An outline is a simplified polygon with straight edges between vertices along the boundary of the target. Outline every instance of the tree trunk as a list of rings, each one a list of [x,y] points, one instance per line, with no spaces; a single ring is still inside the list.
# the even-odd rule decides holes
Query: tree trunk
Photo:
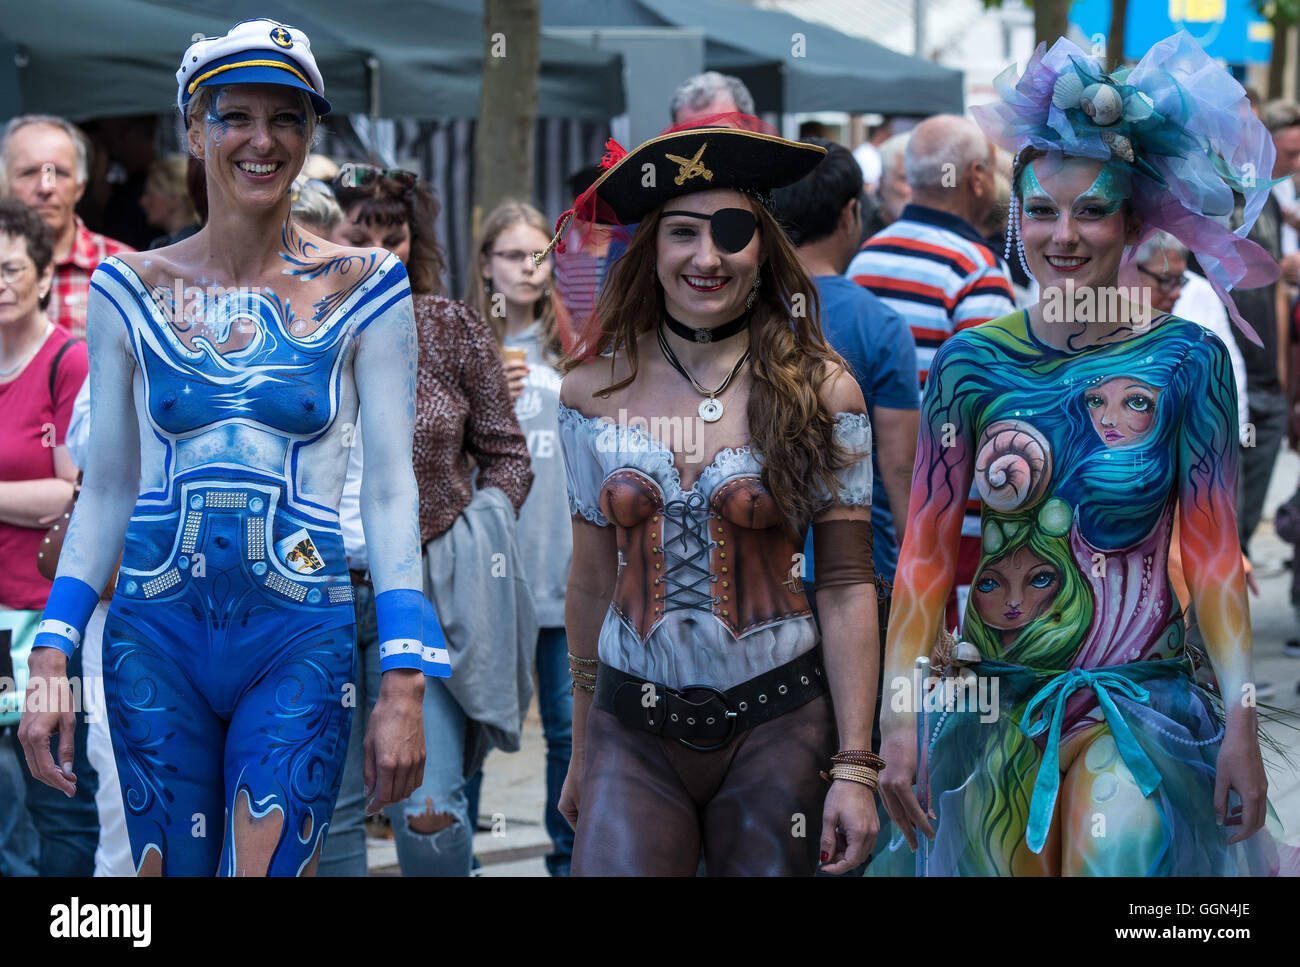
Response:
[[[1107,38],[1107,71],[1112,72],[1123,66],[1125,59],[1124,53],[1127,10],[1127,0],[1111,0],[1111,15],[1109,32]]]
[[[1071,0],[1036,0],[1033,4],[1035,35],[1035,44],[1044,43],[1050,48],[1056,40],[1068,32],[1068,18]]]
[[[1273,38],[1268,73],[1268,81],[1266,99],[1274,99],[1283,96],[1290,21],[1282,11],[1279,4],[1270,20],[1273,31]]]
[[[528,201],[532,192],[535,118],[537,113],[540,49],[540,0],[484,0],[484,51],[479,116],[475,137],[475,159],[472,228],[476,237],[484,214],[508,197]]]

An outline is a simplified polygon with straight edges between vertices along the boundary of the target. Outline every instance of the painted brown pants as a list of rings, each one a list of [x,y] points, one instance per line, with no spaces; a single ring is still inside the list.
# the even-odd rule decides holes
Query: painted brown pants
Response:
[[[709,875],[756,876],[814,875],[818,864],[822,809],[827,787],[818,774],[835,751],[836,730],[829,697],[822,696],[797,709],[740,734],[717,752],[695,752],[675,741],[623,726],[613,715],[592,706],[587,723],[584,772],[572,867],[574,876],[694,876],[702,850]]]

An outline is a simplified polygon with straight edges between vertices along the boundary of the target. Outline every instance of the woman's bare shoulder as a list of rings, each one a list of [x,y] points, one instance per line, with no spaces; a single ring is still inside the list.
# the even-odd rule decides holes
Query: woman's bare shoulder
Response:
[[[560,400],[566,406],[588,416],[605,416],[616,412],[617,393],[606,397],[596,393],[627,376],[628,366],[624,358],[601,355],[582,362],[564,376],[561,385]],[[611,374],[611,358],[613,359],[613,370]]]

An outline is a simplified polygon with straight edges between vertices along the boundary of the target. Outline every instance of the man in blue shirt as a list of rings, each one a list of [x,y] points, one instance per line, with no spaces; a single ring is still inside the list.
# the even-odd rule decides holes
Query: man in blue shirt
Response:
[[[815,170],[796,183],[774,192],[774,213],[795,245],[804,268],[814,279],[819,291],[822,329],[828,341],[847,361],[861,387],[873,429],[873,487],[872,522],[875,572],[892,583],[905,526],[919,425],[919,391],[915,341],[904,319],[875,296],[843,275],[860,242],[862,177],[857,162],[844,146],[812,137],[808,141],[827,147],[827,154]],[[814,581],[810,535],[805,550],[805,580]]]

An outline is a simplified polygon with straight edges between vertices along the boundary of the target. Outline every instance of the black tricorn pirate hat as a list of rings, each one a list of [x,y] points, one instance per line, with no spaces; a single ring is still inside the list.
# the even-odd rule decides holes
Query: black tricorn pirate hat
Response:
[[[759,196],[799,180],[814,169],[827,152],[820,146],[789,140],[759,131],[703,124],[670,131],[648,140],[628,153],[613,141],[607,142],[608,151],[600,165],[606,169],[560,219],[548,252],[559,243],[572,216],[605,219],[594,212],[611,213],[618,223],[631,226],[670,199],[701,191],[731,189]],[[743,118],[759,125],[757,119]],[[744,116],[728,115],[728,120]]]

